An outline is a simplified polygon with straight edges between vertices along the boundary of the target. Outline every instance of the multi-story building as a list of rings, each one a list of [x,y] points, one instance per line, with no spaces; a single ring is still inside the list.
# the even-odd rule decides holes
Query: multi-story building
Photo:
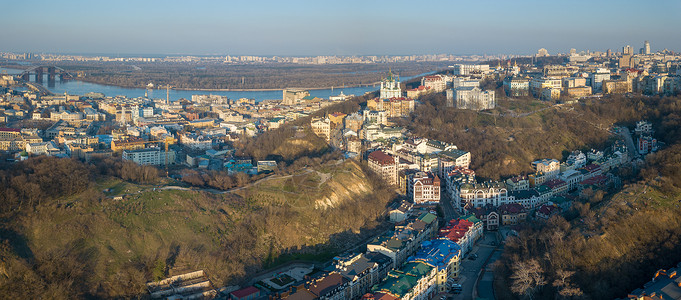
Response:
[[[383,293],[390,295],[393,299],[412,300],[424,300],[431,299],[437,292],[437,268],[432,267],[424,262],[420,261],[415,261],[406,264],[397,270],[390,271],[385,280],[373,288],[374,295]]]
[[[524,222],[527,218],[527,212],[526,208],[522,205],[518,203],[511,203],[500,206],[497,210],[501,218],[501,225],[515,225],[519,223]]]
[[[361,130],[362,127],[365,120],[364,116],[359,114],[360,113],[353,113],[348,116],[344,119],[346,129],[351,130],[357,133]]]
[[[561,78],[569,76],[569,73],[566,67],[562,65],[548,65],[544,66],[543,71],[544,76],[552,78]]]
[[[465,87],[480,87],[480,81],[477,79],[472,79],[468,77],[453,77],[452,80],[451,86],[452,88]]]
[[[439,237],[448,239],[456,243],[461,247],[462,255],[464,255],[471,250],[474,244],[483,234],[483,222],[472,215],[467,215],[457,219],[453,219],[448,222],[446,226],[439,230]]]
[[[487,182],[475,182],[458,184],[456,188],[451,189],[452,193],[451,198],[453,201],[454,208],[460,211],[466,211],[471,208],[478,207],[482,207],[490,204],[495,207],[508,203],[508,191],[504,182],[489,181]]]
[[[434,92],[441,92],[445,90],[446,88],[446,78],[442,75],[429,75],[431,76],[426,76],[422,77],[421,82],[421,86],[423,86],[427,88],[430,88],[434,90]]]
[[[529,87],[530,79],[516,76],[511,77],[506,77],[503,82],[504,89],[507,96],[512,97],[525,97],[529,96]]]
[[[0,138],[4,138],[2,139],[9,138],[17,138],[21,136],[21,129],[11,128],[0,128]]]
[[[369,168],[380,176],[387,183],[391,185],[397,185],[397,177],[399,161],[399,158],[390,156],[379,149],[370,153],[367,160]]]
[[[409,89],[406,90],[406,94],[407,98],[409,98],[413,99],[429,93],[434,92],[434,88],[428,87],[422,85],[415,88]]]
[[[512,191],[525,190],[529,189],[529,181],[527,177],[528,176],[516,176],[506,180],[506,185],[509,191]]]
[[[360,137],[366,140],[371,141],[375,141],[380,139],[387,140],[394,138],[398,138],[402,137],[403,128],[399,127],[391,127],[374,124],[363,127],[365,128],[360,131]]]
[[[558,176],[560,169],[560,162],[555,159],[544,159],[540,160],[534,161],[531,164],[532,168],[534,169],[536,173],[541,173],[545,175],[548,179],[552,179]]]
[[[350,299],[348,296],[348,280],[338,272],[332,271],[333,272],[323,273],[304,282],[304,283],[278,295],[277,299],[318,299],[339,300]]]
[[[365,124],[370,124],[387,125],[387,120],[388,114],[386,111],[364,110],[363,113],[363,119]]]
[[[470,165],[471,161],[471,156],[470,152],[462,150],[450,148],[448,149],[437,153],[438,159],[438,173],[440,177],[444,177],[448,174],[453,170],[457,168],[461,168],[468,169]]]
[[[590,82],[594,92],[602,92],[603,90],[602,86],[602,82],[606,80],[610,80],[610,74],[609,70],[599,68],[594,72],[589,74],[589,76]]]
[[[483,110],[488,109],[492,109],[496,106],[495,95],[495,91],[484,91],[477,87],[458,87],[458,88],[447,90],[447,107],[454,107],[458,109]]]
[[[331,123],[329,119],[330,118],[312,118],[311,120],[311,124],[312,130],[316,135],[321,137],[328,141],[330,140],[331,132]]]
[[[434,235],[437,229],[437,218],[434,214],[428,213],[424,213],[414,219],[408,219],[406,224],[401,226],[395,226],[395,229],[387,232],[375,238],[367,244],[367,252],[376,252],[384,254],[392,260],[392,268],[396,268],[406,261],[409,256],[413,255],[423,241],[431,239]]]
[[[540,77],[538,78],[532,78],[529,83],[529,88],[532,96],[536,98],[542,98],[542,94],[545,89],[552,89],[560,91],[562,84],[561,79],[552,78],[544,77]]]
[[[642,120],[637,122],[635,127],[634,132],[637,136],[646,135],[652,135],[653,133],[653,128],[652,123],[645,121]]]
[[[350,299],[359,299],[361,296],[370,291],[371,287],[378,283],[386,276],[392,265],[392,260],[388,257],[380,253],[370,252],[366,254],[360,253],[354,253],[335,257],[333,261],[335,269],[334,271],[340,274],[347,279],[346,296]]]
[[[84,119],[83,114],[84,113],[78,112],[63,111],[59,112],[51,112],[50,116],[50,120],[55,121],[63,120],[69,122],[81,121]]]
[[[328,117],[330,121],[331,125],[331,127],[335,128],[335,127],[343,125],[343,122],[347,114],[342,113],[338,112],[334,112],[336,113],[329,114]]]
[[[490,72],[490,70],[489,65],[473,65],[457,64],[453,66],[452,73],[454,75],[461,76],[465,76],[475,74],[486,74]]]
[[[437,269],[436,281],[438,293],[442,293],[447,292],[447,283],[448,279],[458,277],[460,269],[460,263],[462,251],[460,246],[451,240],[442,238],[429,241],[426,241],[421,244],[421,249],[409,260],[413,262],[421,261],[432,267]]]
[[[564,77],[566,78],[562,78],[562,87],[564,88],[585,87],[587,82],[586,78],[580,77]]]
[[[409,179],[407,193],[415,204],[438,204],[440,200],[441,186],[440,178],[436,175],[430,172],[418,172],[411,175]]]
[[[293,105],[297,104],[305,97],[310,96],[310,95],[309,91],[302,89],[294,89],[290,88],[288,89],[284,89],[283,92],[282,104],[285,105]]]
[[[179,143],[192,149],[201,150],[207,150],[212,148],[213,144],[213,140],[207,137],[193,133],[183,133],[179,134]]]
[[[385,111],[390,118],[397,117],[408,116],[414,109],[414,100],[410,98],[398,97],[391,98],[379,98],[371,99],[367,101],[367,109],[375,111]]]
[[[657,270],[653,275],[652,280],[644,284],[642,288],[637,289],[629,293],[625,299],[632,300],[664,299],[678,299],[681,294],[681,262],[676,265],[676,268],[671,268],[667,270],[661,269]]]
[[[545,197],[541,197],[541,194],[535,189],[529,189],[509,191],[508,196],[508,204],[512,204],[514,203],[522,205],[525,209],[532,209],[544,203]]]
[[[578,98],[586,97],[592,95],[592,87],[588,86],[582,86],[578,87],[574,87],[564,88],[562,92],[562,94],[564,94],[569,97]],[[554,99],[555,95],[551,95],[552,99]]]
[[[122,159],[131,161],[136,163],[140,165],[165,165],[166,163],[171,164],[175,164],[176,155],[174,151],[170,150],[166,152],[161,150],[160,148],[147,148],[143,149],[129,150],[124,150],[122,154]]]

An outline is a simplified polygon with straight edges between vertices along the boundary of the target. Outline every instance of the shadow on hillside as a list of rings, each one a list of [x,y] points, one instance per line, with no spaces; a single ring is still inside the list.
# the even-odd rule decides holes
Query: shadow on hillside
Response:
[[[13,252],[22,258],[30,262],[32,262],[34,258],[34,255],[27,242],[26,238],[22,235],[13,230],[4,228],[0,228],[0,240],[7,240],[12,248]]]

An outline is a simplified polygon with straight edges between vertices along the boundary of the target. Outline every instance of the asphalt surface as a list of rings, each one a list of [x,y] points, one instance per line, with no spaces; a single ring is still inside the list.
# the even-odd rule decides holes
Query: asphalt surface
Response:
[[[490,233],[486,232],[483,237],[477,242],[471,251],[462,261],[460,274],[458,283],[462,285],[462,292],[457,295],[453,295],[453,299],[460,300],[472,300],[477,279],[477,278],[487,259],[489,257],[493,254],[495,247],[492,242],[496,243],[496,233],[492,232]],[[477,254],[478,258],[474,260],[470,260],[471,254]]]

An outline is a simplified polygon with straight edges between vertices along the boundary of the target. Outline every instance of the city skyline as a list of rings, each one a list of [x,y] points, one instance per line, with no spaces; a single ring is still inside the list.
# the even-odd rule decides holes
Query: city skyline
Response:
[[[550,54],[565,53],[574,47],[579,51],[621,51],[621,46],[630,45],[637,51],[646,39],[651,42],[652,52],[664,49],[675,51],[681,50],[681,40],[670,38],[681,25],[675,13],[681,9],[681,1],[658,1],[655,6],[644,6],[632,1],[572,1],[569,6],[559,3],[545,3],[541,1],[468,3],[441,1],[433,1],[417,5],[403,1],[346,2],[342,5],[305,1],[241,3],[225,3],[214,1],[192,2],[192,6],[178,1],[159,2],[149,1],[141,3],[122,1],[114,5],[81,1],[38,1],[4,3],[5,15],[0,23],[7,30],[0,32],[3,47],[0,51],[51,53],[100,53],[137,54],[301,56],[330,55],[413,55],[445,53],[458,55],[533,54],[540,48],[546,48]]]

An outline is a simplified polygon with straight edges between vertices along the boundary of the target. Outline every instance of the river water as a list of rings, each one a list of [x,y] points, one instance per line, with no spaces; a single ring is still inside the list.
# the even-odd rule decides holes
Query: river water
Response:
[[[120,95],[130,98],[141,97],[145,96],[145,91],[148,97],[166,99],[166,90],[149,90],[141,88],[125,88],[114,86],[110,86],[73,80],[62,82],[56,79],[53,85],[47,83],[47,75],[44,75],[43,85],[47,87],[50,91],[56,94],[67,94],[83,95],[90,92],[102,93],[106,96],[111,97]],[[204,95],[208,94],[226,96],[231,99],[238,99],[243,98],[254,99],[258,102],[265,100],[282,100],[282,90],[262,91],[230,91],[208,90],[197,91],[179,90],[170,90],[169,97],[172,102],[183,98],[191,100],[192,95]],[[342,92],[346,95],[351,95],[360,96],[366,93],[378,90],[380,86],[370,87],[351,87],[313,90],[309,90],[311,96],[328,99],[331,96],[336,96]],[[23,70],[6,68],[0,68],[0,73],[15,74],[20,74]],[[415,77],[425,75],[420,73],[419,75],[408,77],[403,77],[402,80],[405,81]]]

